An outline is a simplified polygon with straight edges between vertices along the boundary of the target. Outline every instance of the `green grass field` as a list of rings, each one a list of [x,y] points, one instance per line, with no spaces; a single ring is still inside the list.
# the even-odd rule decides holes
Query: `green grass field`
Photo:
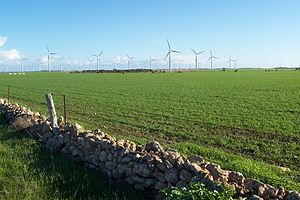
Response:
[[[78,122],[88,128],[99,128],[117,137],[127,138],[140,143],[154,139],[162,142],[165,146],[175,148],[186,154],[197,153],[227,169],[240,171],[249,177],[253,177],[275,186],[282,185],[290,189],[300,190],[300,73],[295,71],[280,71],[266,72],[262,70],[253,71],[247,70],[241,70],[237,73],[230,71],[223,72],[217,71],[202,71],[194,73],[164,73],[114,74],[79,74],[57,73],[29,73],[25,75],[0,75],[0,95],[6,97],[7,91],[7,85],[10,85],[11,100],[46,115],[46,109],[44,96],[47,91],[53,93],[58,111],[62,116],[62,94],[66,95],[69,120]],[[290,171],[283,170],[279,167],[288,167]]]

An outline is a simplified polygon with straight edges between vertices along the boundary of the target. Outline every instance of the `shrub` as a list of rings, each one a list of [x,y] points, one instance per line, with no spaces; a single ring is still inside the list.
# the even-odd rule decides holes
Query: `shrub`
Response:
[[[190,185],[189,189],[185,188],[180,188],[182,189],[176,188],[172,188],[171,192],[167,190],[166,189],[162,191],[165,200],[228,200],[232,199],[233,193],[232,191],[220,185],[219,186],[218,188],[220,188],[218,192],[217,190],[212,191],[207,188],[203,183],[190,183]]]

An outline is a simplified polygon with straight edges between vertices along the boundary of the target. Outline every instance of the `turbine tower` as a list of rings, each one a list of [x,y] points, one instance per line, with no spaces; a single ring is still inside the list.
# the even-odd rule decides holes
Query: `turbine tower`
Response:
[[[238,58],[237,58],[234,60],[231,61],[234,63],[234,68],[237,69],[237,62]]]
[[[97,63],[97,70],[99,70],[99,61],[101,56],[103,52],[102,50],[101,53],[97,55],[98,54],[92,54],[92,56],[96,57]]]
[[[164,60],[166,60],[167,57],[169,57],[169,72],[173,71],[172,70],[172,67],[171,62],[172,62],[171,58],[171,54],[174,53],[182,53],[178,51],[172,49],[168,40],[167,39],[168,48],[168,52]]]
[[[149,57],[149,67],[150,71],[152,67],[152,62],[157,60],[155,59],[153,59],[150,55]]]
[[[229,66],[230,70],[232,66],[232,62],[234,62],[234,61],[231,57],[230,55],[228,61],[229,62],[227,62]]]
[[[88,61],[89,65],[88,63],[89,70],[91,70],[91,63],[95,60],[93,59],[88,59]]]
[[[8,67],[9,61],[7,59],[5,62],[5,70],[6,74],[8,71]]]
[[[132,60],[136,57],[131,57],[127,54],[126,53],[127,58],[128,62],[127,60],[128,69],[130,69],[130,60]]]
[[[64,57],[60,58],[59,62],[60,64],[60,71],[63,72],[63,63]]]
[[[210,51],[210,58],[207,60],[210,61],[211,69],[212,71],[213,67],[213,59],[217,59],[219,57],[213,56],[211,49]]]
[[[55,55],[58,53],[52,52],[51,53],[47,45],[45,45],[47,50],[47,58],[48,72],[51,72],[51,59],[50,61],[51,55]]]
[[[38,64],[38,71],[42,71],[41,70],[42,61],[39,61]]]
[[[191,49],[195,55],[195,67],[197,71],[198,67],[198,55],[199,55],[205,52],[206,51],[197,52],[193,49],[191,47]]]
[[[24,66],[23,65],[25,60],[29,59],[21,56],[20,60],[21,64],[21,73],[25,72],[24,71]]]

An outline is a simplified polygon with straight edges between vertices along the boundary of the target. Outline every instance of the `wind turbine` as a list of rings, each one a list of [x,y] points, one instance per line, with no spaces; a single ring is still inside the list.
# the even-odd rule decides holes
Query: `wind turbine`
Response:
[[[213,56],[211,49],[210,52],[210,58],[207,60],[210,61],[211,69],[212,71],[213,65],[213,59],[217,59],[218,57]]]
[[[136,57],[131,57],[127,54],[126,54],[128,62],[127,61],[128,69],[130,69],[130,60],[134,59]]]
[[[47,58],[48,72],[51,72],[51,64],[50,57],[51,55],[55,55],[58,53],[52,52],[51,53],[47,45],[45,45],[47,50]]]
[[[238,58],[237,58],[234,60],[231,61],[234,62],[234,67],[236,70],[237,64],[237,62]]]
[[[230,55],[227,63],[229,64],[229,68],[231,69],[232,65],[231,66],[232,62],[234,62],[234,61],[231,57]]]
[[[91,70],[91,63],[95,60],[93,59],[88,59],[88,61],[89,65],[88,63],[89,70]]]
[[[38,71],[42,71],[41,70],[42,61],[40,59],[38,62]]]
[[[63,63],[64,57],[62,57],[59,59],[60,66],[60,70],[62,73],[63,69]]]
[[[150,55],[149,57],[149,67],[150,71],[152,67],[152,62],[157,60],[155,59],[153,59]]]
[[[8,71],[8,67],[9,61],[7,59],[5,62],[5,70],[6,74]]]
[[[29,59],[21,56],[20,58],[21,66],[21,72],[22,74],[24,70],[24,66],[23,65],[25,60]]]
[[[197,52],[193,49],[192,48],[190,49],[194,52],[195,56],[195,65],[196,71],[198,68],[198,55],[199,55],[205,52],[206,51]]]
[[[182,53],[178,51],[172,49],[168,40],[167,39],[168,48],[168,52],[164,60],[166,60],[167,57],[169,57],[169,72],[173,71],[172,70],[172,68],[171,61],[172,63],[171,57],[171,53]]]
[[[92,56],[96,57],[97,61],[97,70],[99,70],[99,61],[101,56],[103,52],[103,50],[101,53],[97,55],[98,54],[92,54]]]

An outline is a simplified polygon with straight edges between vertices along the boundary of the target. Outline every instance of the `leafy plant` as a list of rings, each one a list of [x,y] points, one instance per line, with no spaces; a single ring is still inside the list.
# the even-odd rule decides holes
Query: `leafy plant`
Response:
[[[219,190],[214,190],[212,191],[207,188],[203,183],[190,183],[190,185],[188,189],[184,187],[185,188],[172,188],[171,192],[166,189],[162,191],[165,200],[228,200],[232,199],[233,193],[232,191],[220,185],[218,185]]]

